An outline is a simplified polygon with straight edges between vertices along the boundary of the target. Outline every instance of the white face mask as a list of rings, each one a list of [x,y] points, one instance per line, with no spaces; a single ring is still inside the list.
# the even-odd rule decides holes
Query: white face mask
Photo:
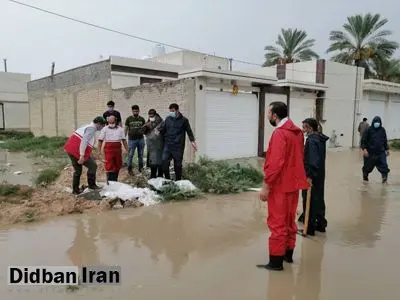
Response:
[[[155,121],[155,117],[152,117],[148,119],[152,122]]]
[[[110,129],[111,128],[115,128],[116,124],[114,122],[113,124],[109,124]]]

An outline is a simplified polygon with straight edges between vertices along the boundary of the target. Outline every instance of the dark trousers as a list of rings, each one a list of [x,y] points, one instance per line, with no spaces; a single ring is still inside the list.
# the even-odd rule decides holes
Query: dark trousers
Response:
[[[163,169],[164,174],[166,179],[170,179],[170,173],[169,169],[171,160],[173,160],[174,164],[175,180],[178,181],[182,179],[182,169],[183,155],[184,151],[180,148],[171,148],[166,145],[165,145],[162,157]]]
[[[163,166],[161,165],[150,165],[151,174],[150,177],[151,178],[163,177]]]
[[[364,157],[364,165],[362,169],[363,175],[364,178],[368,178],[368,176],[373,170],[376,167],[383,177],[387,177],[390,170],[387,163],[387,156],[385,152],[380,152],[382,153],[374,154],[369,154],[369,156],[368,157]]]
[[[107,181],[111,181],[116,182],[118,181],[119,172],[108,172],[106,173],[107,177]]]
[[[325,217],[325,213],[326,209],[324,197],[324,190],[325,180],[321,178],[320,180],[313,179],[311,190],[310,212],[309,215],[309,228],[315,228],[318,226],[325,227],[327,226],[327,222]],[[306,208],[307,190],[302,190],[303,208],[303,212],[305,213]]]
[[[80,179],[82,172],[83,166],[84,166],[88,169],[87,174],[87,182],[89,187],[92,187],[96,185],[96,177],[97,165],[95,161],[94,161],[92,157],[88,158],[83,164],[83,165],[78,164],[78,159],[74,156],[68,154],[74,169],[73,178],[72,189],[73,187],[73,192],[79,192]]]

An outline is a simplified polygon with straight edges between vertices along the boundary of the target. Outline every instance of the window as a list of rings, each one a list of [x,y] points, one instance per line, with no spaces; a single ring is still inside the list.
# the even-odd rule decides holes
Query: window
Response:
[[[162,79],[156,78],[140,77],[140,85],[147,84],[155,83],[160,82],[162,82]]]

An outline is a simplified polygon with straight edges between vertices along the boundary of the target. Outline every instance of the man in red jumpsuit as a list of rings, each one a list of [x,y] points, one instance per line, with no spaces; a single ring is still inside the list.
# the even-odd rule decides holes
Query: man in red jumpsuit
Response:
[[[269,121],[272,126],[276,127],[270,139],[264,166],[264,186],[260,194],[260,200],[268,202],[268,215],[267,224],[271,233],[269,239],[269,263],[266,265],[258,265],[258,267],[270,270],[283,270],[283,260],[293,263],[293,253],[296,241],[297,226],[295,221],[299,195],[299,191],[308,188],[303,159],[304,143],[304,136],[302,130],[296,126],[288,117],[288,112],[287,105],[282,102],[273,102],[269,105],[267,116]]]
[[[112,115],[108,117],[108,125],[103,128],[100,133],[98,140],[99,142],[98,147],[101,153],[101,151],[104,143],[104,150],[105,170],[107,174],[107,181],[118,181],[119,172],[122,166],[122,143],[128,153],[128,146],[123,128],[117,124],[115,116]]]

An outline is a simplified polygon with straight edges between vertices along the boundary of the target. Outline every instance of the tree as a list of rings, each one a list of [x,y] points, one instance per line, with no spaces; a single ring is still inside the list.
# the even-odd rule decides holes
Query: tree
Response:
[[[269,66],[274,65],[280,63],[291,63],[295,62],[311,60],[314,58],[319,58],[318,54],[311,49],[315,43],[315,39],[307,39],[307,34],[305,31],[297,29],[281,29],[281,32],[278,36],[276,43],[274,43],[278,46],[266,46],[264,50],[268,52],[265,55],[265,62],[262,66]]]
[[[330,38],[331,44],[326,53],[339,52],[332,57],[333,61],[349,64],[354,64],[357,66],[362,66],[366,68],[366,73],[368,73],[373,61],[389,59],[399,46],[396,42],[386,39],[393,33],[389,30],[385,30],[381,28],[389,21],[385,18],[381,18],[380,14],[373,14],[369,13],[365,15],[355,15],[347,18],[347,22],[343,26],[344,31],[330,31]]]
[[[374,76],[376,79],[388,81],[396,82],[400,83],[400,60],[398,59],[388,59],[390,60],[382,59],[377,59],[373,61],[373,67],[375,72]]]

